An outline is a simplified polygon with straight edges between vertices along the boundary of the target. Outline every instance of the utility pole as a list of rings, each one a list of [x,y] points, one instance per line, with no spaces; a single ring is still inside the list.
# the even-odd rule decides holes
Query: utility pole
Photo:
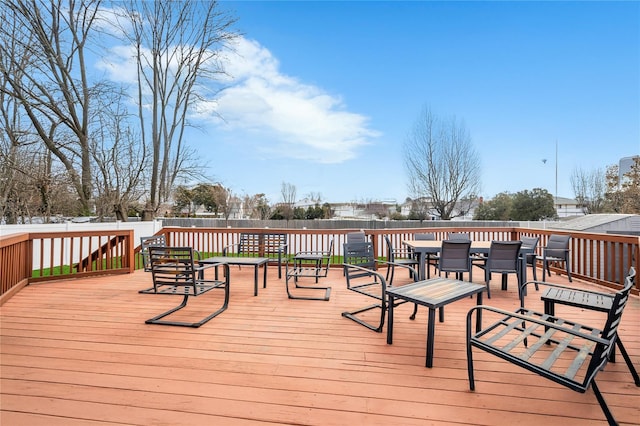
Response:
[[[556,212],[558,212],[558,143],[556,138],[555,149],[555,204]]]

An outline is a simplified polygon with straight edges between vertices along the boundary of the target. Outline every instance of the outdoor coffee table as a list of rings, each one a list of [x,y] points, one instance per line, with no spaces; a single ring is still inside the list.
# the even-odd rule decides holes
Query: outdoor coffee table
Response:
[[[392,344],[393,331],[394,299],[401,299],[424,306],[429,308],[427,332],[426,353],[426,367],[432,368],[433,360],[435,329],[435,315],[436,309],[440,309],[439,321],[444,322],[444,315],[443,306],[469,296],[477,294],[477,305],[482,305],[482,292],[486,289],[486,285],[475,284],[470,282],[438,277],[389,289],[386,292],[389,297],[388,307],[387,344]],[[481,310],[477,310],[476,331],[481,331]]]
[[[258,271],[260,266],[262,266],[264,271],[263,280],[263,288],[266,288],[267,282],[267,264],[270,259],[265,257],[246,257],[224,256],[217,256],[198,260],[198,263],[203,264],[210,264],[225,263],[229,265],[250,266],[254,266],[254,296],[258,296],[258,286],[259,276]],[[216,280],[218,277],[218,272],[217,267],[215,268]]]

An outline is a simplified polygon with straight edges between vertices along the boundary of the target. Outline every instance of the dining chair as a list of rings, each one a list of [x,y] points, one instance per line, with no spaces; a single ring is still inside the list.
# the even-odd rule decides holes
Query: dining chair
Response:
[[[415,233],[414,236],[414,240],[421,241],[436,241],[436,233]],[[429,254],[426,259],[425,269],[431,266],[437,268],[439,258],[439,254]],[[413,257],[417,257],[417,255]]]
[[[462,280],[463,275],[466,271],[469,275],[469,281],[472,282],[472,266],[470,254],[471,241],[467,240],[443,240],[438,265],[439,272],[445,272],[447,277],[449,272],[454,272],[456,275],[456,279]]]
[[[349,243],[357,243],[366,242],[366,236],[364,232],[365,231],[354,231],[356,232],[351,232],[346,234],[346,242]]]
[[[417,233],[415,234],[414,235],[414,240],[433,241],[437,240],[436,239],[435,233]]]
[[[508,274],[512,273],[517,275],[518,283],[518,294],[520,294],[522,284],[520,270],[521,260],[519,254],[522,243],[522,241],[492,241],[488,255],[484,264],[476,264],[479,267],[485,270],[485,281],[487,288],[487,296],[491,299],[490,282],[492,273],[500,273],[502,281],[502,290],[506,290]]]
[[[459,232],[455,232],[457,233],[449,233],[448,235],[448,239],[451,240],[471,240],[470,235],[469,233]]]
[[[373,303],[361,308],[342,312],[342,316],[349,319],[373,331],[382,332],[388,307],[389,297],[385,290],[393,285],[393,281],[387,281],[383,275],[376,271],[378,263],[389,263],[376,260],[372,242],[359,242],[357,243],[345,243],[343,247],[343,255],[344,261],[343,266],[347,289],[364,296],[374,299]],[[379,310],[379,316],[376,323],[371,322],[371,315],[360,315],[371,310]],[[417,281],[418,272],[409,265],[397,264],[393,266],[404,267],[412,271],[413,282]],[[417,312],[417,305],[414,303],[414,310],[410,318],[414,319]],[[394,307],[407,301],[398,301]]]
[[[143,264],[143,268],[145,272],[151,272],[151,263],[149,253],[149,247],[155,246],[160,247],[166,247],[166,239],[165,235],[153,235],[153,236],[140,237],[140,254],[142,257]]]
[[[537,257],[535,251],[537,247],[539,241],[539,237],[528,237],[524,236],[519,239],[523,242],[521,248],[531,250],[531,252],[524,255],[526,258],[525,265],[530,265],[532,268],[533,276],[533,280],[536,281],[537,279]],[[526,279],[526,271],[527,270],[523,271],[523,275]],[[538,286],[536,284],[536,290],[538,290]]]
[[[546,276],[545,271],[550,277],[551,275],[549,265],[551,263],[563,263],[568,277],[569,282],[572,282],[570,262],[569,256],[570,252],[569,248],[571,236],[569,235],[563,235],[551,234],[548,240],[546,247],[543,248],[543,256],[537,256],[537,260],[542,260],[543,276],[542,282],[546,281]]]
[[[385,279],[389,282],[393,281],[394,274],[396,265],[408,265],[416,269],[419,269],[419,262],[415,255],[411,250],[399,248],[394,248],[389,235],[383,235],[384,239],[387,245],[387,261],[389,262]],[[412,273],[409,269],[410,278]]]

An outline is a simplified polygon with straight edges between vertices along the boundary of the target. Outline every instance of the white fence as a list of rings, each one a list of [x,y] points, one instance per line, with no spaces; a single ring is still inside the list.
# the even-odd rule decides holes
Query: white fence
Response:
[[[88,231],[97,230],[101,231],[130,230],[134,230],[134,245],[139,245],[140,237],[153,235],[162,229],[162,220],[154,221],[134,222],[90,223],[76,223],[70,222],[58,224],[30,224],[8,225],[0,225],[0,237],[18,233],[45,232],[61,232]],[[52,250],[53,254],[42,259],[44,268],[57,265],[50,265],[50,259],[61,260],[65,263],[69,263],[71,259],[79,260],[87,256],[90,245],[88,243],[83,249],[83,253],[79,253],[79,246],[74,247],[73,252],[71,252],[71,245],[66,241],[62,245],[64,252],[61,252],[60,245],[56,244],[52,245],[50,241],[43,241],[44,246],[42,249],[47,253]],[[40,245],[35,245],[33,249],[33,268],[36,269],[41,266]],[[94,236],[91,240],[91,246],[98,247],[101,243],[100,238]]]

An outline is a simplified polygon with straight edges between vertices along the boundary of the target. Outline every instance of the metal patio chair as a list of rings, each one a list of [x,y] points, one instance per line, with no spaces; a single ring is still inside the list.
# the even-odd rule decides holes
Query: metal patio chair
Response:
[[[388,282],[383,275],[376,271],[378,263],[388,264],[390,262],[379,261],[375,259],[372,242],[362,242],[358,243],[344,243],[344,261],[343,266],[348,290],[355,292],[375,300],[373,304],[351,311],[342,312],[342,316],[348,318],[369,329],[378,332],[382,332],[386,315],[388,310],[388,296],[385,290],[392,286],[392,282]],[[376,323],[372,323],[359,315],[372,310],[379,310],[380,314]],[[406,268],[410,270],[414,281],[418,280],[418,272],[409,265],[397,264],[393,266]],[[410,318],[415,319],[418,305],[414,305],[414,311]],[[393,306],[405,303],[407,301],[401,301]]]

